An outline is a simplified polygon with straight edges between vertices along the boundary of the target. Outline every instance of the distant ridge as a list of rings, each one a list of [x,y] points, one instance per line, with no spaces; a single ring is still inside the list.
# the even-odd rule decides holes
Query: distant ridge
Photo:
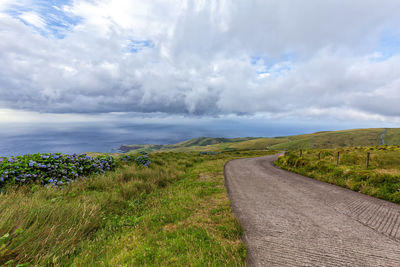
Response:
[[[219,137],[221,138],[202,137],[198,137],[200,138],[196,138],[192,139],[179,143],[173,145],[169,145],[168,147],[173,148],[184,147],[199,146],[203,146],[219,144],[224,143],[233,143],[246,141],[250,140],[257,139],[256,137],[235,138],[227,138]]]
[[[358,129],[335,131],[320,131],[315,133],[291,136],[282,136],[270,138],[256,137],[234,138],[223,138],[201,137],[192,139],[178,143],[169,145],[154,145],[150,144],[144,145],[124,145],[119,149],[125,152],[137,152],[144,151],[148,152],[157,151],[207,151],[246,150],[260,150],[264,149],[279,150],[307,149],[316,148],[331,148],[351,146],[375,146],[382,145],[383,141],[387,145],[400,145],[400,128],[367,128],[363,129]]]

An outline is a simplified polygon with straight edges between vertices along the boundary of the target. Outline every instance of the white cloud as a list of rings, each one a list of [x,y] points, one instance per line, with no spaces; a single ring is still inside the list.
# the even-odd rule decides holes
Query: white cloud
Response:
[[[147,1],[100,0],[96,1],[77,0],[53,9],[81,19],[59,38],[55,35],[41,36],[18,19],[47,31],[51,20],[38,7],[15,14],[6,10],[10,4],[0,0],[0,40],[0,109],[24,110],[49,113],[90,113],[126,112],[209,115],[246,114],[267,114],[270,118],[327,116],[350,120],[354,118],[397,121],[400,116],[397,105],[400,100],[399,55],[383,58],[380,43],[383,34],[389,32],[394,36],[400,36],[400,19],[396,12],[400,7],[400,1],[390,0],[378,3],[374,0],[336,1],[277,1],[273,0],[239,1],[169,1],[165,0]],[[21,1],[16,8],[34,6],[34,1]],[[129,44],[136,42],[138,49],[129,50]]]
[[[41,29],[44,29],[46,25],[45,21],[37,14],[34,12],[23,12],[19,17],[27,23],[28,23],[37,27]]]
[[[0,11],[4,10],[4,9],[8,7],[6,6],[10,6],[8,5],[14,1],[12,0],[0,0]]]

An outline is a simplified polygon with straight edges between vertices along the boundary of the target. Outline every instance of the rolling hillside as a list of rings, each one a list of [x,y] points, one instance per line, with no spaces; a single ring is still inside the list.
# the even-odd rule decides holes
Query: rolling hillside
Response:
[[[244,138],[218,138],[202,137],[189,140],[180,143],[169,145],[125,145],[121,147],[122,151],[138,152],[143,151],[149,152],[156,151],[173,151],[177,152],[204,151],[256,150],[270,149],[271,150],[292,150],[301,149],[324,148],[333,148],[351,146],[374,146],[386,144],[387,145],[400,145],[400,128],[370,128],[366,129],[359,129],[336,131],[328,131],[292,136],[288,136],[268,138],[254,138],[250,137]]]

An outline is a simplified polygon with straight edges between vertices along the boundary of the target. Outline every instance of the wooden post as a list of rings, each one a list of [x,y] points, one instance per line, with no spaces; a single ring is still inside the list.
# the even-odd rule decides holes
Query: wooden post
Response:
[[[302,157],[302,150],[300,150],[300,157]]]
[[[369,168],[370,154],[370,152],[367,152],[366,166],[367,170]]]
[[[337,166],[339,166],[339,164],[340,152],[337,152]]]
[[[322,159],[321,158],[321,152],[319,152],[318,156],[318,160]]]

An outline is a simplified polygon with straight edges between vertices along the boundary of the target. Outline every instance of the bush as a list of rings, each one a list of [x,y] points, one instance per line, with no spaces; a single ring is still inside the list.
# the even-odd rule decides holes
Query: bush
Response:
[[[198,153],[201,155],[215,155],[220,154],[220,152],[208,151],[203,151]]]
[[[132,163],[134,162],[139,166],[147,167],[151,162],[146,152],[141,152],[139,156],[136,157],[132,155],[125,155],[121,157],[120,156],[120,161],[126,163]]]
[[[94,174],[98,174],[115,169],[116,165],[114,158],[110,156],[105,156],[91,157],[84,154],[78,154],[68,155],[58,153],[54,154],[35,154],[12,157],[0,157],[0,188],[7,184],[19,184],[17,185],[34,183],[44,185],[62,186],[69,183],[79,177],[83,177]]]

